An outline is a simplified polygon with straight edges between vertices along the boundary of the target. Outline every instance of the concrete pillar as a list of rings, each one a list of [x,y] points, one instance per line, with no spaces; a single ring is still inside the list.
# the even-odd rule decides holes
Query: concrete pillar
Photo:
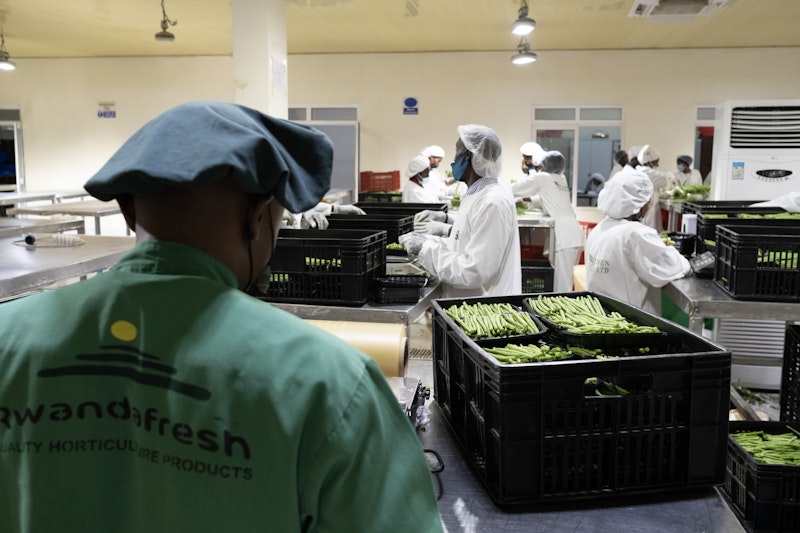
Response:
[[[288,90],[286,20],[286,0],[233,0],[233,53],[235,88],[233,102],[250,107],[279,118],[288,118]]]

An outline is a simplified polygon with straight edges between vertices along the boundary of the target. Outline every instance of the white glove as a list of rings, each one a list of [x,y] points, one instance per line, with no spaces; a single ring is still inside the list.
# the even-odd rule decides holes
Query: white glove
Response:
[[[287,210],[284,210],[281,221],[280,226],[282,228],[291,228],[294,224],[295,218],[294,220],[294,215]]]
[[[401,235],[398,237],[399,242],[404,248],[409,255],[417,255],[421,249],[422,246],[427,239],[427,236],[414,232]]]
[[[329,223],[326,217],[321,213],[315,209],[313,209],[302,213],[301,221],[300,225],[301,229],[327,229]]]
[[[356,206],[348,204],[338,205],[334,204],[333,207],[333,213],[340,214],[363,215],[367,215],[363,210]]]
[[[428,221],[429,222],[424,222],[419,225],[415,226],[415,232],[429,234],[427,235],[448,237],[452,229],[452,225],[444,222]]]
[[[414,221],[415,225],[424,222],[428,221],[447,222],[447,215],[444,211],[424,210],[419,212],[415,216]]]

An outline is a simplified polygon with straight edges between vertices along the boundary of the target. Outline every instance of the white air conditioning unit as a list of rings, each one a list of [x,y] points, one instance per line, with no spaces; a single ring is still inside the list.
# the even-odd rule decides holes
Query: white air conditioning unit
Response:
[[[628,17],[659,17],[662,19],[685,19],[700,15],[709,15],[727,4],[729,0],[635,0],[631,9],[628,14]]]
[[[717,107],[714,139],[711,190],[710,197],[714,200],[769,200],[800,190],[800,100],[782,100],[778,101],[728,101]]]

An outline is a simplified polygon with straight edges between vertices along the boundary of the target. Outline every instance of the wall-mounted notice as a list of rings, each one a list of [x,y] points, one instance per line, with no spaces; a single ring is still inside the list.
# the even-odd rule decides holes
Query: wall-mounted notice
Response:
[[[403,115],[418,115],[419,111],[418,106],[418,99],[411,97],[409,97],[404,100],[403,111]]]
[[[116,111],[114,102],[99,102],[97,114],[98,118],[116,118]]]

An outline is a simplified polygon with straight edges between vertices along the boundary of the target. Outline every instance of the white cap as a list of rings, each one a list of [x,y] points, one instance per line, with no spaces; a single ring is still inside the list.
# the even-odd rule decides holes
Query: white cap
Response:
[[[415,176],[426,169],[430,168],[429,160],[426,156],[418,155],[413,158],[408,164],[406,172],[406,177],[409,178]]]
[[[630,159],[637,158],[638,160],[638,155],[642,147],[638,145],[633,145],[628,151],[628,155]]]
[[[652,162],[660,159],[660,154],[655,148],[648,144],[642,147],[637,156],[639,163],[644,164]]]
[[[646,174],[626,166],[610,180],[606,182],[604,188],[599,192],[597,204],[598,208],[611,218],[618,219],[625,219],[639,212],[642,207],[650,201],[653,193],[653,184]]]
[[[538,152],[542,152],[543,150],[541,146],[537,143],[533,142],[525,142],[520,148],[522,155],[527,156],[534,156]]]
[[[445,152],[443,148],[437,145],[432,145],[425,148],[421,151],[421,155],[426,157],[430,157],[445,158]]]

